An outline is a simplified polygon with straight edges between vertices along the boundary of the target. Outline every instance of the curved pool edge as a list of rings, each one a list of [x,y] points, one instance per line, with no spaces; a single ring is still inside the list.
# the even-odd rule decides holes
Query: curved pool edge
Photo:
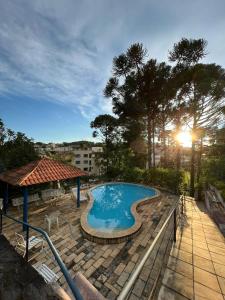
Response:
[[[99,243],[105,244],[118,243],[129,240],[133,237],[138,233],[142,226],[142,220],[140,215],[137,211],[137,208],[159,198],[162,195],[158,189],[150,187],[146,185],[129,183],[125,182],[108,182],[106,183],[99,184],[93,187],[88,191],[89,201],[87,206],[83,212],[80,219],[81,229],[84,235],[88,240]],[[93,205],[94,199],[91,191],[96,188],[103,185],[107,185],[108,184],[127,184],[134,185],[155,190],[156,194],[153,196],[143,198],[133,203],[131,207],[131,212],[134,218],[135,222],[130,228],[121,230],[116,230],[113,232],[109,232],[99,231],[91,227],[88,223],[87,216]]]

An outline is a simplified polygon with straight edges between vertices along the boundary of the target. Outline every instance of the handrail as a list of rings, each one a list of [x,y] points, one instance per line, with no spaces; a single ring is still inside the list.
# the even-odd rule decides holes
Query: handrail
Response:
[[[149,257],[154,247],[158,241],[161,235],[161,234],[167,225],[170,220],[171,217],[174,213],[174,220],[176,217],[176,209],[180,201],[180,198],[179,198],[172,209],[166,220],[161,228],[150,246],[144,256],[140,262],[129,280],[125,286],[122,290],[118,298],[116,299],[121,300],[125,300],[141,271],[144,266],[145,263]],[[174,241],[176,241],[176,226],[174,226]],[[182,203],[182,211],[183,209],[183,201]]]
[[[28,239],[29,233],[29,228],[30,228],[40,233],[44,237],[48,244],[60,268],[72,292],[76,300],[83,300],[83,298],[80,293],[79,289],[77,288],[68,271],[66,267],[53,244],[48,235],[44,230],[38,227],[35,227],[25,222],[16,219],[6,214],[2,213],[2,210],[1,213],[1,231],[2,229],[2,216],[12,220],[17,223],[24,225],[27,229],[27,233],[26,250],[26,257],[28,260],[28,245],[29,237]]]

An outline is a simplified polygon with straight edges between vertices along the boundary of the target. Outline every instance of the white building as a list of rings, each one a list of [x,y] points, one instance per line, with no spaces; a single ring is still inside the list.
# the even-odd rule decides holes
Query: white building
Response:
[[[104,151],[102,147],[90,147],[86,146],[80,147],[77,146],[73,151],[74,155],[74,160],[73,158],[72,164],[77,167],[84,171],[88,172],[91,175],[101,175],[102,173],[102,168],[101,163],[102,159],[100,154]]]

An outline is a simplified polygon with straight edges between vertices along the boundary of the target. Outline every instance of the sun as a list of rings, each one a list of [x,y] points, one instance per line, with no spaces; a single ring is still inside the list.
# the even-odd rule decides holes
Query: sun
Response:
[[[176,139],[182,146],[187,147],[191,147],[192,141],[192,136],[190,132],[188,131],[182,131],[180,132],[176,135]]]

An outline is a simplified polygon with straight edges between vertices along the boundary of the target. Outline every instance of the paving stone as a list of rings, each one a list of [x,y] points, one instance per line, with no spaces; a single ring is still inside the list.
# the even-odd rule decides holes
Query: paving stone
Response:
[[[77,263],[82,260],[82,259],[85,255],[85,253],[81,252],[76,258],[75,256],[74,262]]]
[[[174,271],[191,279],[193,278],[193,267],[192,265],[185,262],[176,258],[170,256],[168,262],[167,267]]]
[[[105,258],[108,258],[112,252],[112,250],[111,249],[107,249],[103,254],[104,259]]]
[[[194,284],[195,294],[196,295],[195,299],[199,299],[214,300],[224,300],[223,295],[219,293],[199,283],[195,282]]]
[[[95,268],[92,266],[88,269],[87,270],[84,274],[86,278],[89,278],[92,274],[93,272],[94,274]]]
[[[179,259],[188,263],[192,264],[192,254],[188,252],[181,250],[180,250],[176,248],[172,248],[171,253],[170,251],[170,255],[176,258],[180,258]]]
[[[83,268],[86,270],[91,266],[93,265],[95,261],[93,260],[95,259],[91,259],[89,260],[84,264]]]
[[[125,270],[124,271],[128,273],[131,273],[133,270],[135,266],[135,262],[134,264],[132,261],[130,261],[125,268]]]
[[[219,282],[219,284],[222,292],[225,296],[225,278],[217,276],[219,277],[217,277]]]
[[[93,265],[95,268],[99,268],[100,266],[104,261],[104,259],[103,258],[99,258]]]
[[[211,257],[209,251],[207,250],[196,247],[193,246],[193,252],[194,254],[207,259],[211,260]]]
[[[163,285],[161,289],[160,290],[158,297],[158,299],[156,300],[186,300],[189,299],[177,293],[173,290],[170,289]]]
[[[212,261],[201,257],[196,255],[194,255],[193,258],[193,262],[195,266],[202,269],[212,273],[215,273],[214,268]]]
[[[195,267],[194,268],[194,281],[198,282],[218,292],[220,292],[220,288],[218,283],[216,275],[213,274],[199,268]]]
[[[163,284],[169,288],[174,290],[185,297],[190,298],[188,299],[193,299],[193,281],[190,279],[186,277],[167,268],[164,275],[163,280]]]
[[[216,274],[224,278],[225,278],[225,269],[224,265],[214,262],[213,263],[215,270]]]
[[[124,265],[126,264],[120,263],[117,267],[114,272],[115,273],[118,275],[120,275],[122,273],[126,266]]]
[[[136,296],[136,295],[132,293],[129,297],[129,300],[138,300],[141,298]]]
[[[223,255],[222,255],[215,253],[211,252],[212,261],[220,264],[224,265],[225,268],[225,256]]]
[[[102,286],[102,282],[101,284],[100,282],[96,280],[94,283],[94,286],[99,290],[100,290]]]
[[[138,261],[139,255],[136,253],[132,256],[131,261],[135,263]]]
[[[132,292],[134,294],[138,297],[141,297],[143,291],[145,286],[145,282],[143,280],[139,279],[138,279],[135,284]]]
[[[118,280],[117,279],[118,286],[119,284],[122,288],[123,287],[129,276],[129,274],[124,272],[120,275],[120,276]]]
[[[110,291],[107,296],[107,299],[110,300],[114,300],[118,297],[117,296],[113,291]]]
[[[107,282],[105,284],[106,288],[107,286],[109,290],[113,291],[114,294],[118,295],[120,290],[119,286],[117,287],[116,285],[112,285]]]

